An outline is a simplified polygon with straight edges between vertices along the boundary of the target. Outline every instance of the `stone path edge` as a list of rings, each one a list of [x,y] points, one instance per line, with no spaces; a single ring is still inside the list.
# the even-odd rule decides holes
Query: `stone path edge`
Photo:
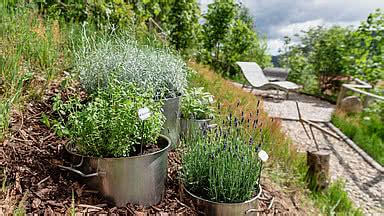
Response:
[[[379,171],[379,172],[384,173],[384,167],[382,166],[377,162],[363,150],[349,138],[339,129],[331,123],[330,122],[326,122],[328,123],[325,123],[328,127],[340,136],[343,140],[345,142],[361,156],[362,156],[363,159],[373,167]]]

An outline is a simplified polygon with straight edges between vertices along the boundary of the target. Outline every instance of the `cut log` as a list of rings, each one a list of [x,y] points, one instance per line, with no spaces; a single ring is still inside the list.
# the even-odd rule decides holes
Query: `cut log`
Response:
[[[330,155],[330,151],[325,150],[322,150],[318,151],[307,151],[307,159],[308,171],[306,175],[306,179],[308,183],[309,188],[312,190],[323,190],[327,188],[329,184],[329,177]]]

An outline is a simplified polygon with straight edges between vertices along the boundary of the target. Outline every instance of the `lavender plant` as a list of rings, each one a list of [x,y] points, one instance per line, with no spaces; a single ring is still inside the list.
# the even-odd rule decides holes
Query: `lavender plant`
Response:
[[[153,89],[158,96],[169,97],[174,97],[183,93],[187,85],[187,69],[183,60],[168,48],[164,47],[156,47],[149,45],[140,44],[137,40],[127,34],[119,34],[96,38],[84,36],[84,45],[76,54],[76,69],[79,73],[81,82],[84,88],[89,92],[93,92],[100,88],[106,87],[111,74],[116,74],[118,80],[124,83],[134,82],[138,87],[145,89]]]
[[[270,131],[262,129],[257,115],[248,114],[246,118],[243,112],[239,118],[231,114],[216,128],[210,128],[196,129],[190,136],[185,139],[185,150],[182,160],[182,175],[184,184],[187,190],[201,197],[212,201],[221,202],[241,202],[251,199],[259,190],[259,185],[262,163],[258,156],[261,147]]]
[[[123,157],[137,155],[141,144],[155,144],[162,128],[165,118],[160,110],[162,106],[162,102],[154,99],[153,94],[149,89],[144,91],[131,84],[112,84],[110,83],[106,89],[99,90],[90,96],[89,102],[84,104],[77,98],[73,98],[65,103],[59,97],[55,99],[54,105],[54,109],[60,117],[61,123],[61,128],[65,131],[64,134],[69,136],[72,142],[75,146],[77,152],[84,155],[102,157]],[[138,110],[144,107],[148,107],[152,114],[150,117],[143,122],[139,119]]]
[[[193,88],[186,90],[182,98],[181,109],[181,114],[183,118],[188,119],[209,119],[213,118],[214,114],[214,109],[212,105],[213,103],[213,95],[212,95],[208,92],[204,92],[204,89],[201,87],[195,87],[197,88]]]

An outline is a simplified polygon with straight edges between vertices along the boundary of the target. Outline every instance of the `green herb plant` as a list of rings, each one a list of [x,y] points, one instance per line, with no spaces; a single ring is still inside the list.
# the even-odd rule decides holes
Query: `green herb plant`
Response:
[[[194,87],[196,88],[191,88],[187,90],[184,94],[182,98],[181,105],[181,112],[182,118],[189,119],[211,119],[214,117],[214,113],[215,111],[212,105],[214,101],[213,96],[208,92],[204,92],[204,88],[200,87]]]
[[[261,129],[259,120],[257,115],[253,117],[251,113],[246,119],[243,112],[240,118],[234,117],[231,113],[217,128],[205,128],[196,130],[189,136],[185,140],[185,151],[182,158],[182,171],[183,183],[187,190],[196,195],[211,201],[232,203],[235,202],[242,202],[250,199],[258,193],[259,189],[259,185],[262,163],[258,156],[260,149],[265,137],[269,132]]]
[[[88,36],[84,36],[84,45],[76,54],[76,65],[75,69],[79,72],[82,86],[90,93],[98,90],[96,89],[106,87],[112,75],[122,83],[134,83],[139,87],[145,89],[153,89],[158,96],[167,97],[175,97],[183,94],[187,84],[187,69],[183,60],[177,55],[172,52],[171,49],[164,47],[153,47],[151,44],[147,45],[140,43],[132,36],[127,33],[115,33],[113,34],[96,38]]]
[[[111,82],[106,89],[100,89],[89,97],[89,102],[84,104],[80,102],[80,98],[70,99],[68,104],[57,98],[54,104],[54,109],[60,117],[62,124],[57,126],[58,131],[63,131],[62,135],[68,135],[75,146],[77,152],[84,155],[102,157],[123,157],[137,155],[141,144],[155,144],[165,119],[161,112],[162,102],[159,100],[155,100],[153,93],[149,89],[145,90],[139,89],[133,84],[122,84],[115,81],[111,86]],[[140,120],[138,114],[138,110],[144,107],[148,107],[152,114],[149,118],[144,121]]]

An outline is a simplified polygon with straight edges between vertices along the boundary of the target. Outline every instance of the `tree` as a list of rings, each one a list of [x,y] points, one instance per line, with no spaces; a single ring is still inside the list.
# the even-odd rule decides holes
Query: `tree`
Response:
[[[349,70],[353,71],[354,76],[365,80],[370,82],[374,84],[380,79],[384,79],[384,14],[379,8],[373,13],[369,14],[367,20],[362,22],[356,31],[350,33],[348,40],[352,47],[350,55],[348,56],[349,66],[350,64]]]
[[[190,48],[196,44],[196,39],[197,39],[200,28],[198,21],[200,15],[200,11],[198,6],[196,0],[177,0],[173,5],[168,19],[168,23],[170,34],[169,33],[171,45],[172,43],[177,50],[185,50],[188,48]]]
[[[254,24],[253,19],[246,7],[233,1],[225,0],[217,0],[208,6],[208,11],[205,17],[206,21],[203,26],[203,46],[209,58],[214,67],[220,71],[232,77],[236,75],[239,71],[239,69],[236,65],[236,61],[255,61],[264,66],[270,65],[270,56],[266,54],[267,47],[264,39],[260,38],[257,32],[253,30]]]
[[[313,40],[311,42],[311,51],[308,57],[309,63],[312,64],[314,71],[318,78],[320,91],[323,93],[328,89],[331,89],[335,87],[339,87],[336,83],[337,79],[348,74],[348,73],[344,56],[348,53],[348,49],[346,41],[346,36],[349,32],[349,30],[345,28],[335,26],[328,29],[324,29],[320,27],[316,29],[311,29],[307,34],[308,36],[315,35]],[[315,31],[315,33],[311,32]]]
[[[203,32],[204,36],[203,47],[210,53],[214,52],[215,53],[214,57],[216,62],[218,62],[220,53],[220,47],[224,39],[230,30],[231,27],[235,21],[236,11],[237,7],[234,0],[215,0],[214,3],[208,4],[208,12],[204,16],[206,21],[203,25]]]

